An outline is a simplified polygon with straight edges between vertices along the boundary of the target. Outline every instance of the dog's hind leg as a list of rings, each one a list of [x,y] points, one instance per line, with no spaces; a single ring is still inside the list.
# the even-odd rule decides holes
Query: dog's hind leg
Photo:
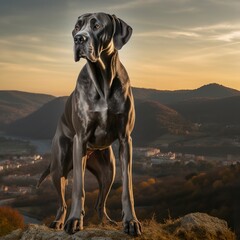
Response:
[[[59,137],[55,136],[53,140],[52,147],[52,160],[50,172],[52,179],[53,184],[55,187],[57,191],[58,195],[59,207],[54,221],[50,224],[49,228],[59,229],[63,229],[67,211],[67,205],[65,199],[65,190],[66,180],[69,169],[68,165],[72,164],[72,160],[70,156],[68,156],[72,154],[70,153],[71,149],[71,140],[63,136]]]
[[[111,147],[108,148],[103,150],[97,150],[92,153],[89,157],[87,161],[87,169],[95,175],[98,181],[99,187],[99,191],[98,198],[96,202],[95,208],[98,214],[99,220],[101,224],[108,223],[106,222],[116,225],[116,222],[112,220],[111,219],[108,215],[106,211],[106,204],[107,198],[111,189],[115,176],[115,158]]]

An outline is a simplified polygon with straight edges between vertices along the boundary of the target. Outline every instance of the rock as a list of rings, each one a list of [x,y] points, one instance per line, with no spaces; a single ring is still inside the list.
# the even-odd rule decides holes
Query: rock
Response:
[[[9,240],[17,240],[21,239],[22,233],[22,229],[18,229],[14,231],[10,234],[4,237],[0,237],[0,239]]]
[[[129,240],[130,238],[125,234],[121,232],[116,230],[96,229],[92,228],[88,228],[73,235],[69,235],[67,234],[63,231],[59,231],[51,229],[44,225],[30,224],[29,224],[25,230],[21,230],[19,229],[14,231],[10,234],[4,237],[0,238],[2,240],[49,240],[47,239],[56,240],[109,240],[116,239]]]
[[[208,215],[203,213],[192,213],[175,220],[169,220],[164,224],[160,224],[153,220],[146,220],[143,224],[143,235],[135,239],[138,240],[236,240],[236,236],[228,227],[226,221]],[[119,227],[115,228],[108,226],[106,228],[102,227],[90,228],[89,227],[73,235],[69,235],[62,231],[53,230],[43,225],[30,224],[25,229],[21,230],[19,229],[14,231],[10,234],[1,238],[0,240],[49,240],[47,239],[56,240],[126,240],[133,239],[121,231]]]
[[[236,238],[235,234],[229,229],[226,221],[207,215],[209,214],[201,213],[192,213],[176,220],[172,223],[166,224],[165,228],[169,230],[172,234],[180,238],[181,239],[195,239],[228,240],[235,240]]]

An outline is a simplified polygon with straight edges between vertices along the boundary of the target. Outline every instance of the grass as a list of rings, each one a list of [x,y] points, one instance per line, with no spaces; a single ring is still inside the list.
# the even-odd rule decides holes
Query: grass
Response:
[[[169,217],[163,224],[157,223],[154,217],[152,219],[143,221],[142,224],[143,233],[141,236],[133,238],[136,240],[204,240],[236,240],[236,237],[234,233],[228,229],[213,233],[210,228],[209,230],[204,226],[198,225],[191,228],[186,228],[181,225],[181,220],[179,219],[174,220]],[[97,226],[98,229],[114,231],[118,230],[118,231],[122,232],[122,226],[119,222],[117,227],[108,225],[103,227],[104,226]],[[95,230],[97,225],[90,225],[85,228],[85,230],[94,228]],[[119,240],[118,236],[115,237]],[[128,239],[127,235],[125,239]]]
[[[235,234],[228,229],[228,228],[221,230],[213,232],[211,226],[208,227],[199,225],[194,225],[190,228],[184,227],[182,224],[181,219],[171,220],[173,219],[168,219],[165,223],[161,224],[157,223],[153,217],[152,219],[143,221],[142,224],[143,233],[141,236],[133,238],[123,233],[122,228],[122,224],[118,222],[118,226],[106,225],[105,226],[99,225],[89,225],[85,227],[83,231],[76,233],[76,238],[80,237],[80,238],[85,240],[90,239],[96,238],[116,240],[128,240],[132,239],[137,240],[236,240]],[[23,231],[26,231],[34,236],[36,235],[41,236],[41,234],[50,238],[56,235],[60,238],[57,239],[73,239],[63,231],[55,231],[41,225],[30,225]],[[217,223],[216,227],[221,227],[218,225]]]

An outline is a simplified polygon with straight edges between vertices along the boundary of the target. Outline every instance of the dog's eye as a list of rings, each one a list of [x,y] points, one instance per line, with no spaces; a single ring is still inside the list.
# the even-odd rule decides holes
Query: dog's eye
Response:
[[[75,31],[79,31],[79,26],[75,26]]]
[[[97,22],[93,27],[94,30],[97,30],[101,27],[99,23],[98,25]]]

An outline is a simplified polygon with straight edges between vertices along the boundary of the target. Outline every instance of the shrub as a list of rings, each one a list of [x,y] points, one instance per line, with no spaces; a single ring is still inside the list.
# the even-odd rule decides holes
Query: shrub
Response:
[[[22,215],[16,210],[10,207],[5,206],[1,206],[3,207],[0,207],[0,237],[6,235],[16,229],[25,227],[24,226],[24,220]]]

